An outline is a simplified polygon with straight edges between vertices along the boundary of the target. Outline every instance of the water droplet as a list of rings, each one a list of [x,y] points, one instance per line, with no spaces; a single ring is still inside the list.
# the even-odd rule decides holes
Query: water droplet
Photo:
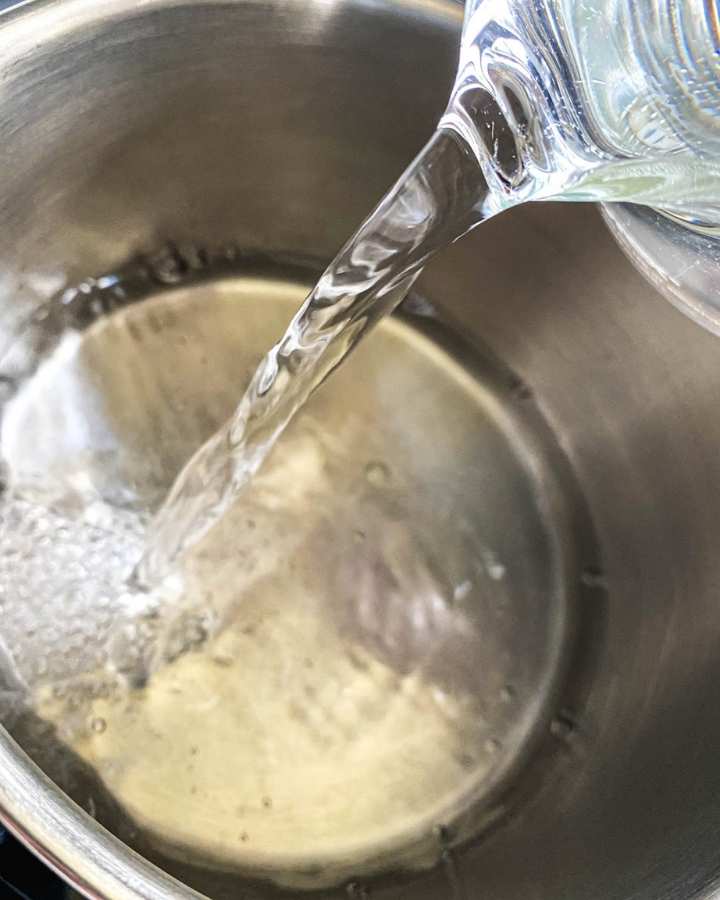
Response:
[[[570,714],[564,712],[557,715],[550,723],[550,731],[553,736],[560,740],[566,741],[572,738],[577,730],[577,723]]]
[[[380,461],[373,461],[368,463],[365,469],[365,476],[367,481],[373,486],[378,488],[386,486],[389,483],[391,475],[388,466],[384,463]]]
[[[158,281],[163,284],[167,284],[171,285],[179,283],[184,277],[187,267],[184,262],[172,249],[167,249],[149,260],[149,264],[151,275]]]
[[[511,381],[510,386],[511,391],[514,397],[519,400],[524,401],[531,399],[533,395],[532,390],[525,382],[518,378],[516,378]]]
[[[462,602],[470,593],[472,589],[472,583],[468,578],[455,587],[453,591],[453,600],[456,602]]]
[[[586,566],[582,572],[581,577],[581,583],[587,587],[601,589],[606,588],[607,584],[605,574],[601,568],[596,566]]]
[[[506,567],[498,558],[496,554],[492,549],[484,548],[481,552],[482,567],[489,578],[495,581],[500,581],[506,576]]]
[[[502,687],[500,693],[500,697],[501,701],[505,703],[509,703],[513,701],[515,697],[515,690],[513,686],[508,684]]]
[[[209,253],[203,248],[199,247],[194,244],[183,244],[178,249],[179,255],[189,270],[199,271],[207,267],[209,263]]]
[[[97,734],[101,734],[105,732],[107,727],[107,723],[105,719],[101,717],[97,717],[92,719],[91,724],[91,730]]]
[[[403,311],[416,315],[433,318],[437,318],[438,314],[437,311],[430,301],[425,297],[416,293],[410,293],[403,303],[402,306]]]
[[[488,563],[487,570],[488,574],[492,580],[498,581],[503,579],[506,572],[505,566],[501,563],[496,561]]]
[[[227,655],[221,654],[217,654],[212,657],[213,663],[219,667],[224,668],[228,668],[232,666],[233,662],[233,658]]]

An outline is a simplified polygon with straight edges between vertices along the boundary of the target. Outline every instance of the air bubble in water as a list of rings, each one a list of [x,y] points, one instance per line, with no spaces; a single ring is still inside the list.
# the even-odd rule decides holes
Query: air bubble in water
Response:
[[[577,731],[577,724],[574,718],[569,713],[560,713],[550,722],[550,731],[553,736],[560,740],[566,741],[571,739]]]
[[[607,586],[605,574],[602,569],[596,566],[586,566],[581,575],[581,583],[585,586],[590,588],[601,589]]]
[[[468,579],[467,579],[456,585],[453,591],[453,600],[456,602],[460,602],[466,599],[472,590],[472,582]]]
[[[482,565],[488,577],[494,581],[498,581],[503,580],[506,574],[506,567],[498,558],[494,551],[489,549],[485,549],[482,554]]]
[[[388,466],[383,461],[373,461],[368,463],[365,469],[365,476],[368,483],[377,488],[385,487],[389,483],[391,476]]]
[[[169,249],[148,261],[151,275],[159,282],[163,284],[172,285],[180,283],[183,279],[187,267],[177,254],[173,251]]]

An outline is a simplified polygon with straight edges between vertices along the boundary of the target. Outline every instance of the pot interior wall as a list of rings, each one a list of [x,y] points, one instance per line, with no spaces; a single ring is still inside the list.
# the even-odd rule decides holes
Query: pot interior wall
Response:
[[[522,382],[531,413],[572,496],[566,533],[578,542],[577,631],[552,727],[538,744],[508,818],[454,856],[460,897],[608,900],[709,897],[717,877],[716,836],[720,827],[720,723],[713,689],[720,676],[717,529],[720,512],[720,420],[715,409],[720,390],[720,344],[665,303],[628,265],[591,206],[530,205],[501,216],[437,257],[420,281],[420,292],[490,360]],[[452,80],[460,23],[458,5],[440,0],[185,3],[35,2],[0,16],[0,234],[0,326],[5,348],[14,343],[34,310],[71,286],[168,247],[248,251],[326,261],[433,131]],[[448,870],[441,868],[372,887],[374,898],[434,900],[448,896]],[[235,878],[162,859],[162,865],[209,896],[237,896]],[[48,744],[41,740],[25,748],[42,763]],[[98,817],[118,817],[109,797]],[[260,886],[256,896],[273,896],[275,889]]]

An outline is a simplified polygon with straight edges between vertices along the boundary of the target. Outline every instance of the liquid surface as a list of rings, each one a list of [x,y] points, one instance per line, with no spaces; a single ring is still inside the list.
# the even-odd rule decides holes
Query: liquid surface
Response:
[[[563,510],[556,508],[555,465],[507,376],[478,361],[474,371],[432,316],[389,320],[304,408],[247,489],[221,522],[185,553],[177,576],[151,592],[132,592],[125,583],[144,541],[148,518],[141,510],[159,496],[186,456],[232,411],[236,371],[250,376],[263,348],[304,294],[302,284],[248,276],[179,288],[102,318],[78,335],[70,332],[7,407],[2,442],[23,498],[7,495],[2,510],[2,580],[8,595],[28,598],[9,607],[2,631],[15,667],[6,671],[6,702],[14,695],[19,716],[3,711],[16,736],[85,808],[143,852],[153,847],[173,872],[173,859],[194,859],[297,888],[351,881],[379,869],[429,867],[445,853],[436,830],[478,805],[478,815],[463,826],[470,835],[494,814],[484,800],[507,778],[546,719],[566,643],[572,541],[561,535]],[[168,394],[184,415],[167,410]],[[39,618],[54,627],[32,632]],[[100,785],[80,775],[87,765]]]

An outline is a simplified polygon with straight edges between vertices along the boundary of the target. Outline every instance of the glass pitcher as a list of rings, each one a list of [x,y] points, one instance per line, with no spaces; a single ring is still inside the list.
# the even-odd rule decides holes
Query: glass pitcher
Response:
[[[603,201],[607,223],[634,263],[668,298],[703,325],[720,335],[720,5],[717,0],[468,0],[458,75],[443,125],[460,133],[474,150],[501,203],[530,199]],[[518,159],[499,159],[497,127],[511,128]],[[498,115],[488,115],[488,99],[498,107]]]

